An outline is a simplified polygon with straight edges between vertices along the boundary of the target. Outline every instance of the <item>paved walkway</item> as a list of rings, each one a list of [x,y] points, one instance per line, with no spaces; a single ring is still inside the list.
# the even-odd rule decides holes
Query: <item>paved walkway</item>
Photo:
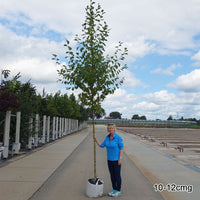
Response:
[[[52,200],[59,200],[66,199],[79,200],[90,199],[85,195],[87,179],[92,177],[93,173],[93,154],[92,137],[91,128],[77,133],[73,134],[55,142],[40,150],[29,155],[14,161],[0,168],[0,199],[5,200]],[[149,148],[132,136],[133,135],[117,131],[123,137],[125,145],[125,153],[122,168],[122,176],[123,180],[122,187],[122,197],[119,199],[128,200],[161,200],[165,199],[170,200],[198,200],[200,195],[200,173],[187,168],[180,163],[160,153],[154,149]],[[106,162],[106,150],[97,147],[97,175],[102,178],[104,182],[104,196],[96,199],[110,199],[106,194],[111,189],[111,185]],[[180,185],[192,185],[193,192],[189,193],[189,187],[182,187],[183,192],[155,192],[153,184],[160,183],[164,186],[169,183],[174,183],[174,185],[169,185],[177,190],[181,189]],[[106,132],[105,126],[96,126],[96,132],[97,138],[101,141],[105,138]]]
[[[87,179],[93,177],[93,144],[92,133],[90,132],[88,136],[71,155],[68,159],[66,159],[63,163],[49,179],[45,183],[32,197],[30,200],[60,200],[64,199],[71,200],[86,200],[90,199],[86,196]],[[152,185],[149,181],[140,171],[129,158],[125,155],[123,160],[124,164],[122,166],[122,195],[121,199],[126,200],[164,200],[162,196],[154,191]],[[107,166],[106,155],[106,149],[102,149],[97,146],[97,176],[101,178],[104,182],[104,196],[95,199],[107,200],[113,198],[106,196],[111,189],[111,184],[108,170]],[[103,141],[106,135],[106,130],[105,126],[96,126],[96,134],[99,140]]]
[[[32,196],[44,183],[51,175],[63,162],[77,147],[86,137],[89,133],[86,131],[81,131],[80,133],[76,133],[67,136],[50,144],[46,147],[27,156],[23,156],[20,158],[0,168],[0,200],[26,200]]]

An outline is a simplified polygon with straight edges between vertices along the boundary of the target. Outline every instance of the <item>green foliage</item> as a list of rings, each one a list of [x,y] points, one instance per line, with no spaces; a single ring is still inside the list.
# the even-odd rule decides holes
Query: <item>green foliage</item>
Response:
[[[94,117],[97,119],[99,119],[106,115],[105,111],[102,107],[100,112],[97,112],[97,110],[94,110]],[[90,109],[88,109],[89,114],[89,118],[93,119],[92,118],[92,110]]]
[[[16,94],[15,96],[11,90],[7,87],[3,86],[0,85],[0,112],[5,112],[9,110],[10,109],[14,108],[18,108],[20,105],[17,99]]]
[[[68,118],[78,119],[81,118],[84,120],[85,120],[89,117],[88,116],[82,117],[82,114],[80,110],[81,107],[83,111],[85,109],[82,105],[82,108],[77,101],[73,93],[68,98],[68,95],[67,94],[61,95],[60,91],[56,93],[54,94],[56,95],[47,95],[46,98],[41,99],[44,101],[45,99],[46,109],[46,116],[48,112],[49,117],[50,116],[58,116]]]
[[[182,117],[178,120],[183,121],[197,121],[195,122],[199,121],[195,118],[185,118],[185,119]]]
[[[78,119],[80,121],[84,121],[88,120],[89,112],[89,110],[84,107],[84,106],[80,104],[79,107],[81,115]]]
[[[173,120],[173,117],[171,115],[166,119],[169,120]]]
[[[122,114],[116,111],[117,112],[112,112],[108,115],[113,119],[121,119],[121,116]]]
[[[3,82],[3,78],[6,79],[8,78],[10,74],[10,70],[4,69],[6,70],[2,70],[1,73],[1,84]]]
[[[28,142],[28,135],[27,133],[29,129],[29,118],[32,117],[33,113],[36,113],[37,107],[37,101],[36,90],[35,88],[29,81],[25,83],[21,83],[18,79],[20,78],[20,73],[18,73],[18,74],[8,81],[4,81],[5,87],[9,88],[9,92],[10,91],[14,94],[16,99],[20,106],[16,107],[11,107],[9,108],[12,112],[14,115],[17,111],[21,111],[21,131],[20,133],[22,145]],[[11,121],[11,125],[10,138],[11,142],[14,142],[15,134],[15,124],[16,118],[12,116]],[[1,114],[1,119],[3,115],[4,116],[5,115]]]
[[[145,117],[144,115],[139,118],[142,120],[147,120],[146,115]]]
[[[6,81],[3,79],[7,79],[10,73],[10,70],[2,70],[1,75],[2,81],[1,79],[0,88],[0,112],[5,112],[9,110],[14,108],[18,108],[20,105],[20,104],[17,97],[14,92],[13,85],[12,83],[16,81],[19,76],[19,74],[18,74],[14,77],[12,81]]]
[[[42,119],[42,115],[52,116],[56,116],[68,118],[72,118],[77,119],[81,121],[84,121],[88,119],[88,114],[87,109],[80,105],[73,94],[68,97],[67,94],[62,95],[59,91],[53,95],[51,94],[46,94],[44,90],[42,95],[38,95],[35,87],[29,82],[23,83],[19,81],[20,73],[19,73],[11,79],[7,81],[3,81],[3,82],[0,86],[0,101],[2,108],[7,108],[0,110],[0,142],[3,138],[3,129],[4,131],[3,121],[5,118],[5,112],[9,108],[12,112],[13,116],[11,118],[11,126],[10,137],[11,143],[14,142],[15,136],[15,127],[16,119],[15,115],[17,111],[21,111],[21,125],[20,136],[22,147],[23,147],[27,144],[29,136],[29,127],[30,125],[29,120],[31,116],[33,119],[33,124],[34,126],[35,114],[38,113]],[[31,133],[34,134],[34,132]]]
[[[147,120],[146,117],[147,116],[142,115],[144,116],[139,116],[138,114],[134,114],[132,117],[133,121],[134,119],[139,120]]]
[[[125,58],[127,54],[127,48],[122,49],[122,45],[121,41],[116,47],[114,54],[112,56],[106,55],[105,57],[105,50],[107,38],[109,34],[108,26],[106,22],[103,17],[105,13],[100,4],[96,4],[93,0],[90,0],[90,4],[86,8],[86,16],[85,21],[82,25],[83,28],[81,38],[77,34],[74,40],[75,40],[76,44],[74,47],[70,45],[69,39],[65,41],[67,42],[63,45],[66,47],[66,55],[65,59],[66,65],[61,63],[63,62],[57,55],[53,54],[53,58],[56,62],[61,68],[58,72],[60,79],[58,80],[66,85],[69,90],[81,89],[81,92],[79,94],[79,98],[82,104],[90,107],[92,111],[93,125],[93,137],[95,136],[94,115],[95,109],[99,114],[101,111],[101,102],[105,99],[108,94],[113,94],[116,89],[123,83],[123,78],[120,78],[119,75],[126,67],[126,65],[122,66],[121,63]],[[94,143],[94,178],[96,178],[96,151],[95,140]]]
[[[123,78],[119,77],[120,72],[126,68],[126,65],[121,66],[121,60],[122,62],[127,54],[127,48],[122,48],[122,44],[121,42],[117,45],[114,53],[112,56],[104,55],[105,51],[106,43],[109,32],[108,26],[103,18],[103,16],[105,13],[99,4],[97,5],[91,0],[89,5],[86,8],[86,17],[85,21],[82,26],[83,26],[81,38],[77,35],[74,39],[76,43],[75,47],[71,46],[69,40],[66,40],[65,46],[67,50],[65,59],[66,65],[61,64],[61,60],[57,55],[53,54],[53,60],[55,60],[57,64],[61,66],[61,69],[57,71],[60,77],[59,81],[67,85],[67,88],[74,90],[80,88],[82,93],[78,94],[82,104],[90,106],[93,109],[100,111],[101,106],[100,105],[105,98],[108,94],[113,94],[116,89],[123,83]]]

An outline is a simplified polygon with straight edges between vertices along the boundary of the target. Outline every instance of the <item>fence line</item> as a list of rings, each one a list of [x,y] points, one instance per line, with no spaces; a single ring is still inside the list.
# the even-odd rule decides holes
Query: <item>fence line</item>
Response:
[[[50,116],[43,115],[41,121],[39,114],[35,114],[35,119],[34,121],[32,117],[29,118],[29,123],[28,138],[27,149],[31,150],[33,148],[37,148],[39,144],[43,145],[47,143],[63,137],[67,135],[83,129],[87,127],[87,122],[81,122],[77,121],[79,120],[60,117],[55,117],[51,118]],[[11,153],[11,155],[15,154],[19,154],[20,148],[21,150],[20,135],[21,113],[22,112],[17,112],[16,117],[16,123],[15,142],[11,145],[9,140],[10,136],[10,131],[11,115],[11,111],[7,111],[6,114],[4,127],[4,131],[3,144],[0,148],[0,159],[3,158],[5,159],[9,157],[9,146],[12,146]],[[42,121],[42,132],[40,135],[40,125]]]
[[[168,127],[166,126],[182,127],[186,127],[194,125],[197,125],[197,122],[195,121],[189,121],[171,120],[138,120],[120,119],[95,119],[95,124],[106,124],[113,123],[117,125],[132,126],[162,126]],[[88,123],[92,123],[92,120],[88,120]]]

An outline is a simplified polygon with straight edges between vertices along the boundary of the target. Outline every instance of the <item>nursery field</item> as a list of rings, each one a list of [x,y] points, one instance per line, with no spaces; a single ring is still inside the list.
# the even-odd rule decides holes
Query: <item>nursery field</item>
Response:
[[[143,142],[153,148],[155,148],[159,151],[169,155],[179,160],[194,166],[200,168],[200,130],[198,129],[180,128],[148,128],[126,127],[118,127],[118,129],[128,133],[131,133],[135,137]]]

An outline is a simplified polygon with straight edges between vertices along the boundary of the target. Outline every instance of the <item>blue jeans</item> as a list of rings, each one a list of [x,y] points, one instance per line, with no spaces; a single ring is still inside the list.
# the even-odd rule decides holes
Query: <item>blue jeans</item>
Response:
[[[119,191],[121,191],[121,165],[118,165],[118,161],[109,161],[108,159],[108,166],[110,174],[112,185],[113,189]]]

